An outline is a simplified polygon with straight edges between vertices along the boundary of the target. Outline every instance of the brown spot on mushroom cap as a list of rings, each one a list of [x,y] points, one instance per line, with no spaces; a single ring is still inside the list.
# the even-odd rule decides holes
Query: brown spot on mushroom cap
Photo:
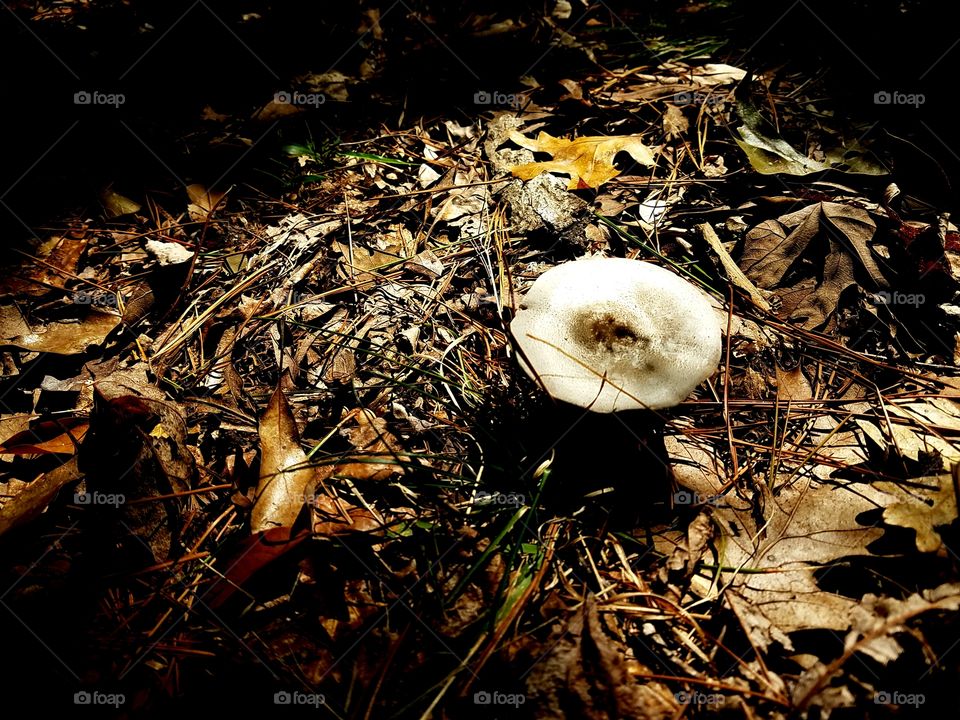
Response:
[[[722,332],[707,298],[700,289],[668,270],[649,263],[627,259],[588,258],[558,265],[541,275],[527,293],[510,328],[522,352],[520,363],[529,376],[540,379],[549,393],[556,398],[600,412],[612,412],[629,409],[670,407],[682,401],[696,386],[715,371],[720,358]]]
[[[577,314],[572,320],[573,336],[576,341],[585,346],[600,344],[612,351],[618,345],[624,345],[644,342],[644,338],[626,321],[618,318],[613,314],[609,312],[598,313],[587,310]]]

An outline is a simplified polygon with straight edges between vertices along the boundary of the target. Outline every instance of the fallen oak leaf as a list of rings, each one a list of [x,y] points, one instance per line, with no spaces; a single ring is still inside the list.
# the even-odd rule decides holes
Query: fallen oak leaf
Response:
[[[897,658],[904,649],[894,636],[910,632],[906,621],[920,614],[934,610],[955,611],[960,608],[960,585],[953,583],[922,591],[923,595],[914,593],[902,600],[893,597],[881,596],[869,593],[862,597],[852,616],[852,626],[844,641],[845,651],[856,646],[858,651],[885,665]]]
[[[883,510],[883,519],[887,524],[913,529],[916,534],[916,547],[922,552],[935,552],[943,545],[941,535],[933,528],[949,525],[957,519],[958,511],[955,480],[959,466],[955,466],[954,474],[946,474],[913,480],[910,487],[897,483],[877,482],[875,486],[897,498]]]
[[[744,274],[760,288],[777,291],[783,303],[780,314],[802,322],[807,329],[815,329],[832,321],[841,293],[857,282],[856,272],[858,268],[868,276],[876,288],[887,288],[888,283],[870,246],[876,231],[876,224],[865,210],[854,206],[831,202],[819,202],[772,220],[764,221],[747,232],[741,264]],[[803,266],[804,260],[808,260],[810,268],[823,267],[821,278],[809,277],[800,280],[792,279],[793,287],[783,287]]]
[[[885,665],[900,653],[902,648],[891,635],[907,632],[915,635],[920,641],[924,642],[919,633],[908,626],[907,622],[924,613],[935,611],[956,612],[960,604],[960,587],[956,584],[944,584],[932,589],[923,591],[921,595],[914,594],[902,601],[892,598],[878,597],[872,594],[865,595],[851,613],[851,630],[844,639],[844,652],[828,665],[818,664],[801,675],[793,693],[794,707],[802,711],[822,694],[830,691],[826,686],[856,651],[867,655]]]
[[[819,589],[814,572],[845,558],[869,554],[868,545],[882,535],[882,529],[861,524],[857,519],[862,513],[882,507],[884,495],[867,483],[829,479],[822,482],[803,474],[772,487],[759,510],[733,493],[723,494],[726,474],[719,456],[701,439],[678,435],[664,438],[678,483],[691,491],[687,495],[709,505],[717,529],[716,557],[706,561],[718,565],[718,577],[724,587],[719,591],[712,580],[693,576],[691,589],[705,597],[713,597],[720,591],[737,614],[753,643],[764,650],[775,641],[792,650],[791,632],[819,627],[844,632],[849,626],[851,609],[857,605],[853,599]],[[824,441],[820,454],[829,453],[828,441]],[[833,432],[827,440],[836,438],[840,433]]]
[[[522,180],[530,180],[545,172],[554,172],[569,175],[568,189],[597,188],[621,173],[613,164],[614,157],[620,152],[626,152],[641,165],[650,166],[655,164],[653,149],[643,143],[640,135],[618,136],[586,136],[571,140],[555,137],[541,131],[535,141],[514,130],[510,130],[509,136],[515,143],[528,150],[547,153],[554,157],[551,161],[526,163],[512,167],[511,173]]]

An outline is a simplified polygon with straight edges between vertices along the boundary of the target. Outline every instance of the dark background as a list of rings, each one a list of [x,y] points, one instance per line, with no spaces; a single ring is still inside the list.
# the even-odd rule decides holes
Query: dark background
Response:
[[[100,2],[58,19],[37,17],[30,2],[8,3],[0,9],[0,89],[4,107],[3,156],[0,166],[1,227],[7,244],[68,216],[100,213],[96,195],[108,184],[134,197],[180,191],[179,183],[211,182],[225,173],[220,186],[244,181],[267,193],[280,191],[270,168],[292,128],[243,121],[300,73],[338,69],[351,76],[365,57],[380,57],[379,76],[351,92],[350,103],[330,103],[318,109],[311,132],[346,139],[363,136],[381,124],[395,126],[403,112],[407,122],[422,116],[467,120],[482,111],[470,101],[477,90],[496,88],[508,93],[531,66],[540,84],[596,69],[579,50],[551,47],[559,25],[583,42],[602,41],[596,57],[605,68],[660,62],[644,43],[648,37],[666,37],[689,42],[708,35],[719,49],[713,58],[760,71],[774,69],[822,78],[835,113],[878,121],[864,139],[879,144],[894,162],[897,182],[941,211],[955,208],[959,197],[950,180],[960,166],[953,109],[960,39],[948,3],[839,0],[778,3],[749,0],[702,4],[610,2],[585,11],[575,2],[570,20],[549,22],[544,14],[552,2],[470,2],[469,10],[440,2],[266,2],[146,0],[132,3]],[[74,92],[94,89],[125,94],[126,102],[119,108],[74,105]],[[920,107],[874,104],[876,92],[923,93],[926,102]],[[382,43],[359,31],[364,9],[381,9]],[[220,129],[199,119],[204,106],[239,119],[222,138]],[[474,30],[509,18],[519,30],[477,38]],[[257,141],[252,151],[237,135]],[[601,20],[602,33],[586,20]]]

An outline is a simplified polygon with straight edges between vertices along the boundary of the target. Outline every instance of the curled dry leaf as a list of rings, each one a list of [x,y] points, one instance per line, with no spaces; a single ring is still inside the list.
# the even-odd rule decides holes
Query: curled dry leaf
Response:
[[[642,165],[651,166],[655,164],[653,149],[644,144],[640,135],[620,136],[587,136],[571,140],[554,137],[545,132],[540,132],[536,140],[530,139],[516,131],[510,131],[509,136],[516,144],[531,151],[548,153],[554,158],[550,161],[526,163],[511,168],[513,175],[523,180],[530,180],[547,171],[569,175],[568,189],[597,188],[621,173],[613,164],[613,160],[618,153],[625,152]]]
[[[200,222],[205,222],[212,213],[221,206],[225,193],[223,192],[208,190],[205,186],[198,184],[187,185],[186,191],[190,201],[188,205],[188,212],[192,220]]]
[[[357,480],[383,480],[394,474],[403,474],[403,463],[408,463],[410,458],[401,454],[399,440],[386,430],[386,421],[382,418],[376,417],[370,409],[358,408],[349,413],[356,419],[356,427],[349,429],[346,433],[350,442],[356,449],[358,454],[353,456],[346,462],[338,464],[333,471],[334,477],[346,477]]]
[[[312,487],[316,473],[300,444],[299,431],[285,396],[278,385],[260,421],[259,432],[261,447],[260,477],[251,514],[251,531],[257,532],[279,527],[291,527],[306,501],[312,493]]]
[[[314,518],[313,529],[315,535],[325,537],[336,536],[354,532],[374,532],[380,530],[385,526],[383,520],[369,510],[355,505],[321,494],[313,499]]]
[[[12,480],[7,483],[7,492],[10,496],[0,502],[0,535],[33,519],[43,513],[62,487],[81,478],[83,474],[79,471],[76,455],[63,464],[28,483],[16,483]],[[9,490],[16,490],[11,494]]]
[[[640,718],[650,720],[674,717],[675,705],[647,686],[642,686],[631,680],[625,650],[605,633],[599,615],[595,597],[588,595],[581,610],[556,626],[552,636],[546,644],[548,651],[538,648],[536,660],[526,677],[526,697],[533,709],[531,717],[538,719],[574,717],[590,720],[612,720],[616,718]]]
[[[6,273],[0,276],[0,294],[7,295],[43,296],[49,293],[51,288],[64,288],[68,281],[72,281],[77,274],[79,261],[88,244],[86,239],[67,236],[51,237],[33,251],[39,261],[25,263],[14,273]]]
[[[89,425],[86,421],[80,418],[63,418],[56,421],[43,421],[6,439],[0,446],[0,454],[21,455],[73,454],[86,433]]]

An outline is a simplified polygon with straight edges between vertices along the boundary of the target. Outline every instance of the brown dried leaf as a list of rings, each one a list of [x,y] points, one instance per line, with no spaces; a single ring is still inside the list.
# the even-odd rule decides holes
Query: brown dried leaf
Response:
[[[668,102],[662,120],[662,124],[664,132],[664,136],[667,141],[679,138],[685,134],[689,129],[689,122],[680,108],[676,105]]]
[[[79,418],[64,418],[57,421],[44,421],[10,437],[0,445],[0,454],[22,455],[45,454],[73,454],[86,433],[90,424]]]
[[[108,188],[101,193],[100,197],[105,213],[108,218],[114,218],[138,212],[141,208],[141,205],[130,199]]]
[[[223,565],[226,569],[225,575],[214,584],[204,596],[205,603],[215,609],[223,604],[248,580],[258,571],[294,548],[309,536],[306,530],[301,530],[292,536],[290,527],[276,527],[250,536],[242,541],[236,551],[224,559]]]
[[[88,244],[87,240],[82,237],[83,233],[71,233],[77,237],[55,236],[48,239],[35,249],[34,253],[41,262],[27,261],[0,276],[0,295],[16,295],[41,296],[47,294],[51,288],[63,288],[68,281],[75,279],[79,260]]]
[[[300,435],[288,403],[282,391],[278,385],[260,421],[259,432],[261,447],[260,478],[251,515],[251,528],[253,532],[265,531],[277,527],[291,527],[307,499],[311,496],[316,470],[310,463],[300,444]]]
[[[840,293],[856,284],[853,259],[845,253],[831,240],[829,253],[824,261],[822,282],[812,291],[802,296],[800,301],[791,314],[789,318],[802,322],[803,326],[812,329],[824,326],[839,304]]]
[[[383,520],[366,508],[353,505],[341,499],[337,500],[326,495],[321,494],[314,498],[311,504],[314,510],[313,532],[316,536],[331,537],[356,532],[368,533],[380,530],[385,526]]]
[[[355,409],[350,413],[356,420],[357,425],[346,432],[349,442],[357,449],[358,454],[350,457],[348,462],[338,464],[332,473],[337,477],[348,477],[355,480],[382,480],[404,472],[402,464],[410,461],[409,457],[401,454],[399,440],[386,430],[386,420],[376,417],[369,409]]]
[[[808,401],[813,399],[813,391],[809,383],[799,366],[791,370],[784,370],[777,366],[775,367],[776,372],[778,389],[778,398],[782,401]]]
[[[950,474],[913,479],[909,485],[884,482],[875,483],[877,487],[893,495],[896,499],[884,509],[883,516],[884,521],[892,525],[914,529],[916,533],[916,546],[922,552],[936,552],[942,545],[942,538],[933,528],[951,524],[958,516],[957,498],[955,492],[954,476]]]
[[[331,639],[335,641],[340,637],[350,632],[356,632],[362,628],[366,620],[380,612],[380,605],[377,600],[369,579],[363,578],[356,578],[343,581],[342,588],[337,588],[340,593],[337,605],[343,604],[337,610],[321,617],[320,623]],[[379,677],[375,669],[371,674],[371,680]]]
[[[895,636],[907,632],[924,643],[921,633],[907,625],[911,620],[928,612],[943,611],[955,613],[960,607],[960,585],[953,583],[922,591],[922,595],[913,594],[902,600],[868,594],[851,611],[851,628],[844,638],[844,654],[863,653],[884,666],[902,654],[903,648]],[[839,669],[836,664],[826,665],[815,661],[803,674],[794,688],[793,699],[798,710],[810,705],[819,705],[825,709],[840,707],[853,707],[854,699],[848,690],[839,698],[835,692],[841,688],[829,684]]]
[[[532,717],[538,719],[573,717],[589,720],[611,720],[622,718],[649,720],[672,717],[677,707],[631,679],[625,649],[619,646],[603,631],[594,595],[588,595],[582,610],[557,627],[545,646],[536,651],[537,660],[526,679],[527,701],[533,709]]]
[[[80,479],[84,475],[78,470],[76,455],[62,465],[46,473],[29,483],[21,483],[13,496],[0,499],[0,535],[33,519],[42,513],[63,486]],[[7,486],[13,485],[13,480]]]
[[[810,261],[810,270],[823,267],[823,275],[812,285],[808,279],[794,282],[793,287],[780,293],[784,301],[783,314],[800,321],[810,330],[825,324],[837,306],[840,294],[856,282],[855,269],[858,265],[877,287],[887,287],[887,283],[874,258],[869,245],[876,230],[876,224],[865,210],[841,203],[821,202],[773,220],[765,221],[747,232],[741,265],[746,275],[764,289],[780,288],[786,276],[793,270],[799,269],[804,259]]]
[[[193,221],[205,222],[213,211],[222,206],[221,204],[226,193],[208,190],[204,185],[198,184],[192,184],[186,187],[186,191],[190,201],[188,205],[188,213]]]
[[[903,402],[886,402],[882,412],[869,413],[869,406],[862,406],[863,415],[875,414],[874,418],[858,417],[856,422],[869,438],[885,451],[918,462],[923,455],[938,456],[941,469],[948,469],[960,461],[960,444],[955,440],[948,440],[943,431],[960,432],[960,409],[944,397]]]
[[[43,258],[44,263],[38,266],[33,277],[37,282],[49,287],[63,288],[68,281],[72,280],[77,271],[79,260],[88,245],[87,239],[76,239],[68,237],[60,237],[51,251]]]
[[[763,286],[772,288],[780,284],[785,275],[798,260],[821,230],[821,208],[824,203],[817,203],[806,207],[798,211],[781,216],[777,221],[768,221],[760,224],[761,232],[756,234],[752,230],[747,233],[743,257],[744,271]],[[792,229],[789,234],[786,234],[786,229]]]
[[[0,345],[11,345],[28,351],[45,352],[61,355],[74,355],[83,353],[91,346],[100,346],[110,333],[119,325],[121,318],[117,315],[101,312],[91,306],[77,322],[55,322],[44,325],[33,325],[29,332],[11,335],[11,330],[21,330],[28,327],[22,316],[18,319],[14,316],[19,314],[15,308],[9,307],[0,320]]]
[[[408,229],[401,225],[394,225],[389,232],[376,239],[377,249],[372,250],[356,245],[334,241],[333,248],[343,256],[342,266],[348,271],[343,274],[362,280],[372,279],[376,276],[370,272],[413,256],[416,252],[417,240]]]
[[[179,495],[190,489],[196,470],[194,457],[187,447],[187,428],[181,407],[164,399],[163,393],[153,386],[138,387],[135,382],[123,378],[119,381],[100,381],[94,385],[94,406],[90,416],[90,426],[78,454],[78,466],[86,475],[86,492],[123,498],[114,511],[121,520],[112,527],[120,536],[132,531],[151,551],[156,561],[166,558],[178,549],[182,512],[190,504],[190,498]],[[91,511],[104,512],[89,496],[84,503]],[[157,496],[174,496],[162,502],[155,502]]]
[[[547,153],[554,157],[551,161],[520,164],[512,168],[513,175],[523,180],[530,180],[545,172],[553,172],[569,175],[568,189],[597,188],[621,173],[612,163],[618,152],[626,152],[641,165],[650,166],[655,164],[653,150],[642,142],[641,136],[635,135],[615,137],[593,136],[582,137],[571,140],[553,137],[541,131],[535,141],[514,130],[510,130],[509,137],[517,144],[531,151]]]
[[[778,478],[779,482],[763,499],[759,519],[752,503],[731,494],[720,496],[724,473],[722,464],[708,444],[683,435],[664,438],[678,481],[693,492],[687,494],[711,507],[719,533],[716,563],[725,569],[721,576],[727,588],[726,595],[756,645],[766,648],[774,639],[791,648],[788,632],[812,628],[846,629],[849,625],[849,613],[856,601],[818,589],[813,573],[816,569],[843,557],[870,554],[866,547],[881,535],[881,529],[860,525],[856,519],[861,513],[881,507],[885,496],[867,483],[835,480],[825,484],[805,475]],[[706,595],[717,592],[713,586],[694,577],[694,589]]]
[[[257,110],[252,116],[253,120],[264,123],[276,122],[284,118],[300,114],[305,111],[304,107],[288,102],[283,102],[275,98],[262,107]]]

